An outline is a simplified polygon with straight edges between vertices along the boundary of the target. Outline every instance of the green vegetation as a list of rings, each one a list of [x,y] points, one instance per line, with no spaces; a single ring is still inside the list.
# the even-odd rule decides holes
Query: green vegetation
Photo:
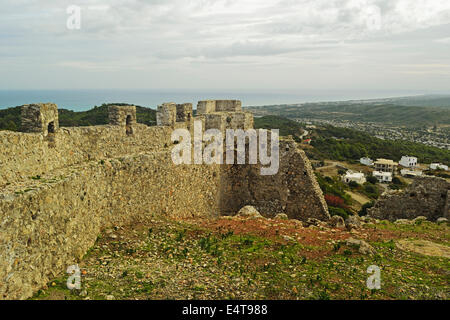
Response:
[[[59,122],[62,127],[80,126],[101,125],[108,124],[108,106],[113,105],[128,105],[121,103],[113,103],[111,104],[104,104],[100,107],[96,106],[92,109],[87,111],[81,112],[76,112],[64,109],[59,109]],[[136,106],[137,122],[145,124],[151,126],[156,124],[156,111],[152,109],[140,106]]]
[[[358,191],[363,194],[372,199],[378,199],[378,198],[380,195],[380,191],[376,184],[370,183],[372,182],[367,181],[364,185],[358,188]]]
[[[359,216],[364,216],[368,214],[367,209],[371,208],[375,205],[375,201],[372,201],[364,204],[363,205],[361,209],[358,213]]]
[[[254,121],[254,125],[255,129],[280,129],[280,135],[283,136],[292,135],[298,142],[298,138],[303,132],[302,125],[297,122],[283,117],[275,116],[266,116],[262,117],[255,117]]]
[[[15,108],[3,109],[5,110],[0,110],[0,130],[2,130],[19,131],[21,126],[21,108],[19,107],[13,107]]]
[[[108,124],[108,106],[113,105],[128,105],[123,103],[114,103],[110,104],[104,104],[101,106],[95,106],[94,108],[87,111],[77,112],[64,109],[58,109],[59,117],[59,123],[61,127],[85,126],[98,125],[103,125]],[[21,123],[21,112],[20,107],[16,107],[3,110],[0,110],[0,130],[20,131]],[[147,107],[136,106],[137,122],[151,126],[156,125],[156,111]]]
[[[225,219],[177,221],[155,218],[151,221],[124,227],[116,231],[118,238],[114,239],[106,235],[101,237],[79,264],[82,271],[81,290],[68,290],[66,286],[67,274],[63,273],[34,295],[33,299],[79,300],[84,299],[174,299],[398,299],[448,299],[448,258],[437,256],[428,256],[398,249],[396,242],[404,237],[405,232],[415,238],[426,238],[434,242],[449,243],[448,225],[439,225],[426,221],[419,225],[396,225],[389,222],[365,225],[361,231],[370,235],[367,240],[377,252],[373,255],[361,255],[357,247],[349,246],[342,239],[343,233],[308,229],[308,233],[290,221]],[[366,287],[367,269],[371,264],[381,267],[381,290],[371,290]],[[319,239],[325,234],[326,239]]]
[[[314,146],[314,150],[308,150],[308,154],[317,159],[329,159],[341,161],[356,161],[363,157],[367,156],[373,159],[380,158],[386,158],[398,161],[404,155],[416,156],[421,163],[428,163],[435,162],[450,163],[450,151],[417,143],[406,141],[394,141],[378,139],[366,133],[355,130],[330,126],[325,126],[315,130],[316,137],[312,141],[311,145]]]
[[[294,118],[310,118],[326,120],[345,120],[359,122],[377,122],[392,125],[412,127],[418,127],[438,125],[446,125],[450,124],[450,111],[448,107],[450,103],[445,107],[434,107],[408,106],[390,103],[367,103],[345,102],[331,102],[327,103],[313,103],[286,105],[277,105],[258,107],[252,107],[248,109],[254,111],[258,114],[269,114],[283,117]]]
[[[429,175],[431,175],[443,178],[450,178],[450,174],[447,171],[440,169],[436,170],[426,170],[425,169],[424,174]]]
[[[340,181],[338,177],[334,177],[332,178],[328,176],[324,176],[316,172],[316,177],[320,187],[325,195],[331,195],[339,197],[344,199],[345,204],[350,205],[351,203],[351,197],[344,191],[348,190],[348,186],[344,182]]]

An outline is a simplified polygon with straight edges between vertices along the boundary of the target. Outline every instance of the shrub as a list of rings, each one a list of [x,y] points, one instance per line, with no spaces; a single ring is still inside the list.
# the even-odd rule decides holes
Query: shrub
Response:
[[[358,216],[363,216],[367,215],[367,209],[372,208],[375,204],[375,202],[374,201],[370,201],[372,202],[365,203],[362,207],[358,214],[360,215]]]
[[[340,198],[340,197],[327,194],[324,197],[328,205],[331,206],[341,208],[345,208],[346,206],[344,200],[345,199]]]
[[[350,187],[352,188],[356,188],[360,185],[358,183],[354,181],[350,181],[349,184]]]
[[[328,207],[330,215],[333,216],[337,215],[342,217],[344,220],[348,218],[348,213],[343,208],[339,208],[331,206]]]
[[[374,184],[376,184],[378,181],[376,177],[372,176],[368,176],[366,179],[369,183]]]

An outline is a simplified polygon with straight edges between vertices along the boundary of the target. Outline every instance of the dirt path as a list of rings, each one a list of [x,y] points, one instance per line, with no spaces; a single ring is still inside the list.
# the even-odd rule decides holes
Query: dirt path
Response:
[[[350,195],[352,198],[353,199],[358,202],[358,203],[362,205],[371,201],[369,198],[361,194],[358,194],[351,191],[346,191],[346,193]]]

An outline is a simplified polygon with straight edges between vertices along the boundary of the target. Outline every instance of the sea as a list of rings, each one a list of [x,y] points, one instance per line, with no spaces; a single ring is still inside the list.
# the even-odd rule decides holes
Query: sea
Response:
[[[396,97],[420,94],[422,92],[402,91],[380,91],[302,90],[285,92],[255,91],[232,91],[190,90],[158,90],[148,89],[144,90],[102,89],[78,90],[0,90],[0,109],[4,109],[31,103],[51,102],[57,104],[59,108],[63,108],[75,111],[85,111],[105,103],[125,103],[147,107],[155,109],[164,102],[174,102],[179,103],[192,102],[195,109],[197,101],[209,99],[236,99],[241,100],[244,106],[256,106],[280,104],[291,104],[309,102],[353,100]]]

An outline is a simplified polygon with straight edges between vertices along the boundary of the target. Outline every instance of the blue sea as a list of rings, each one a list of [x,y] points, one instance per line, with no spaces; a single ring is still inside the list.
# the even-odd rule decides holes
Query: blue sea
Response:
[[[84,111],[105,103],[127,103],[156,109],[157,106],[165,102],[175,102],[179,103],[190,102],[196,107],[197,101],[208,99],[236,99],[241,100],[244,106],[254,106],[276,104],[282,104],[325,101],[336,101],[356,99],[364,99],[394,97],[418,94],[421,92],[385,92],[375,91],[371,92],[355,91],[340,91],[300,90],[296,92],[277,92],[271,93],[266,91],[254,92],[230,92],[198,91],[180,90],[176,91],[162,90],[95,90],[0,90],[0,109],[18,106],[32,103],[49,102],[56,103],[58,107],[76,111]]]

